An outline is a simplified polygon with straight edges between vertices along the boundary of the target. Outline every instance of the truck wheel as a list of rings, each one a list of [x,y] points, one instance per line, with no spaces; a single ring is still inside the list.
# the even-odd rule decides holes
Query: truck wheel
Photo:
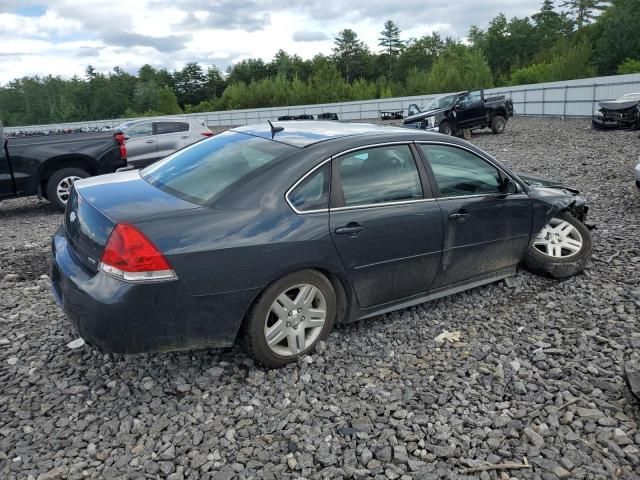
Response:
[[[74,182],[81,179],[89,177],[89,173],[84,170],[77,168],[64,168],[55,172],[54,172],[48,180],[46,186],[46,195],[48,199],[55,208],[59,210],[64,210],[72,187]]]
[[[492,119],[491,126],[492,132],[495,134],[499,134],[503,133],[506,125],[506,121],[504,117],[500,116],[496,116]]]
[[[441,123],[439,127],[439,132],[446,135],[453,135],[453,130],[450,123],[446,120],[442,122]]]
[[[583,271],[591,256],[592,250],[592,238],[589,229],[580,221],[568,212],[563,212],[554,217],[537,235],[528,250],[523,262],[523,266],[534,273],[558,279],[564,279],[575,275]]]

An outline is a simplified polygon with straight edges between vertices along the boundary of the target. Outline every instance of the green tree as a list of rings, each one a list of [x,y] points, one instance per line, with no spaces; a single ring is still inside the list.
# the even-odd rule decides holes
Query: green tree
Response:
[[[428,71],[445,47],[445,43],[437,32],[432,32],[432,34],[424,36],[418,39],[410,39],[401,53],[398,60],[398,66],[400,71],[406,74],[414,69],[424,70]]]
[[[433,93],[440,93],[483,88],[489,88],[493,86],[491,71],[487,62],[479,50],[460,44],[449,46],[436,61],[429,75],[428,82],[428,92]]]
[[[640,73],[640,59],[634,59],[628,58],[622,63],[618,66],[617,73],[620,74],[625,74]]]
[[[369,53],[367,48],[362,41],[360,41],[355,31],[348,29],[343,29],[334,39],[334,44],[333,51],[337,66],[349,84],[356,78],[365,76],[367,74]]]
[[[378,39],[378,45],[383,48],[388,61],[388,72],[390,77],[393,77],[394,71],[393,67],[397,56],[402,51],[404,44],[400,39],[401,29],[391,20],[387,20],[384,24],[384,29],[380,32],[380,36]]]
[[[195,62],[188,62],[181,70],[174,72],[173,79],[175,86],[175,92],[180,105],[197,104],[206,98],[206,92],[205,87],[207,80],[205,73],[200,65]]]
[[[597,20],[593,33],[594,53],[594,61],[600,73],[606,75],[613,74],[617,71],[617,67],[627,58],[640,58],[640,37],[639,33],[640,17],[640,6],[638,0],[613,0],[611,5]]]
[[[610,2],[605,0],[565,0],[559,5],[562,7],[566,7],[575,21],[577,28],[580,29],[587,24],[591,23],[597,16],[598,12],[605,10]]]

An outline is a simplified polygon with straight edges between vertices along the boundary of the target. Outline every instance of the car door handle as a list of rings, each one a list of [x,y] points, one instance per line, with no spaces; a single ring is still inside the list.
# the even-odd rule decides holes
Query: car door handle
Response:
[[[189,137],[188,135],[184,135],[179,138],[183,139],[188,139]]]
[[[363,227],[355,222],[351,222],[345,226],[336,228],[335,233],[339,235],[347,235],[356,236],[365,229]]]
[[[467,217],[471,214],[465,211],[460,211],[449,215],[449,219],[455,220],[459,222],[463,222],[466,221]]]
[[[154,143],[155,141],[151,139],[147,140],[146,139],[145,143],[150,144]]]

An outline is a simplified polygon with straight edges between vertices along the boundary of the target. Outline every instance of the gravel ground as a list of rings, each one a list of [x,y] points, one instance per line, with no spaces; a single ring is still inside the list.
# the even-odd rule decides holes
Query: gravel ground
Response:
[[[514,119],[504,135],[476,134],[472,141],[520,171],[561,178],[583,191],[593,204],[588,223],[594,223],[594,258],[583,275],[560,283],[520,272],[513,282],[495,284],[335,330],[315,353],[284,369],[269,371],[253,364],[240,348],[186,353],[128,356],[101,354],[87,346],[73,350],[65,346],[75,336],[50,296],[47,272],[48,240],[62,219],[44,203],[31,199],[1,202],[0,212],[0,478],[215,478],[372,478],[591,479],[640,478],[640,405],[624,383],[624,363],[637,356],[640,345],[640,198],[632,179],[632,169],[640,153],[638,132],[593,132],[587,120]],[[469,473],[465,470],[487,463],[527,463],[531,468]],[[433,339],[444,331],[460,331],[460,341],[438,345]]]

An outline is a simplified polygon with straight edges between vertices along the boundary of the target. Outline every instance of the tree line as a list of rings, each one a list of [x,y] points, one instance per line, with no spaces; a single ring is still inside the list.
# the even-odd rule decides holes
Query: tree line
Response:
[[[182,69],[171,72],[144,64],[134,76],[117,67],[108,73],[100,73],[88,65],[84,77],[75,76],[69,79],[53,76],[20,78],[0,87],[0,118],[7,126],[239,109],[321,103],[437,93],[480,88],[582,78],[591,76],[640,72],[640,0],[565,0],[557,5],[551,0],[544,0],[538,12],[529,17],[507,17],[500,13],[484,28],[473,25],[464,41],[432,32],[421,37],[404,39],[400,29],[391,19],[384,23],[375,52],[351,29],[344,29],[335,36],[332,55],[318,54],[308,61],[280,49],[269,63],[259,59],[242,60],[223,72],[215,65],[204,66],[197,63],[187,63]]]

